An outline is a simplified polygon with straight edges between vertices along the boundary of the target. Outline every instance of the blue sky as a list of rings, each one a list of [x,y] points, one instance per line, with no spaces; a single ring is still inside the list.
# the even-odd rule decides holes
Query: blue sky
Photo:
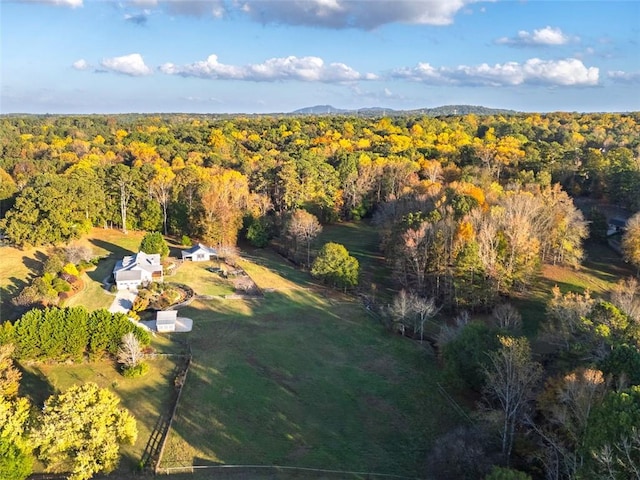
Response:
[[[453,104],[470,104],[527,111],[640,111],[640,1],[394,0],[100,0],[0,0],[1,113],[96,113],[151,112],[251,113],[285,112],[322,103],[341,108],[381,107],[397,109],[411,109]]]

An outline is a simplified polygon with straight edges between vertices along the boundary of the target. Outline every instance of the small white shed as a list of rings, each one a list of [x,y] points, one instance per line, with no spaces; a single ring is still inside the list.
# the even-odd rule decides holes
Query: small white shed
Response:
[[[210,248],[200,243],[187,250],[182,250],[182,260],[191,260],[195,262],[208,261],[214,258],[218,258],[218,253],[216,249]]]
[[[156,328],[158,332],[174,332],[176,327],[177,314],[178,314],[177,310],[168,310],[164,311],[158,311],[156,318]]]

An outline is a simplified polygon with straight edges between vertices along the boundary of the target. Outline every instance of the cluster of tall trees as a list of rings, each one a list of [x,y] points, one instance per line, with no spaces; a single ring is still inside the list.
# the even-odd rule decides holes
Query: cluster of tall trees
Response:
[[[561,292],[556,286],[548,303],[541,337],[545,353],[534,358],[529,341],[519,333],[520,322],[513,308],[502,305],[493,311],[493,322],[470,321],[464,314],[441,328],[438,343],[446,371],[458,386],[474,392],[481,400],[474,428],[476,438],[470,438],[464,431],[452,432],[450,442],[464,445],[461,450],[479,449],[482,458],[470,470],[460,473],[460,478],[480,478],[488,472],[492,462],[505,463],[512,462],[547,479],[603,478],[618,479],[636,478],[640,467],[640,436],[638,432],[640,404],[640,287],[636,278],[629,278],[618,283],[609,300],[594,298],[589,293]],[[544,367],[537,362],[544,358]]]
[[[477,425],[451,432],[446,446],[477,461],[442,462],[455,478],[483,478],[492,465],[512,458],[549,478],[631,478],[640,471],[640,349],[640,290],[630,279],[606,299],[555,290],[546,310],[542,338],[550,352],[543,368],[520,330],[522,321],[517,311],[500,300],[531,285],[543,263],[579,266],[589,225],[571,199],[579,195],[613,203],[633,211],[640,209],[640,114],[550,114],[540,115],[367,118],[336,116],[319,117],[105,116],[7,116],[0,119],[0,231],[15,245],[65,244],[96,225],[195,237],[217,247],[233,247],[241,234],[260,247],[279,234],[290,258],[308,266],[315,277],[344,290],[357,284],[359,266],[342,245],[328,243],[313,260],[310,245],[326,223],[372,216],[380,236],[382,250],[401,291],[390,309],[390,327],[422,341],[438,310],[458,315],[442,327],[435,342],[450,379],[482,400],[482,414]],[[14,325],[0,327],[0,339],[10,337],[20,358],[74,358],[106,352],[116,356],[121,338],[133,324],[104,312],[51,309],[29,313]],[[0,437],[0,458],[20,458],[25,447],[24,407],[20,403],[0,404],[0,414],[16,419]],[[627,260],[640,269],[640,216],[631,218],[621,245]],[[492,312],[493,322],[470,321],[469,312]],[[590,230],[606,238],[606,222],[594,217]],[[58,456],[41,457],[56,468]],[[507,473],[494,469],[495,479]]]
[[[455,309],[475,310],[492,308],[498,297],[530,285],[543,262],[578,266],[583,256],[582,242],[588,235],[587,223],[568,195],[559,187],[533,183],[506,190],[494,182],[484,188],[465,182],[453,182],[447,185],[431,182],[424,193],[419,191],[381,205],[375,217],[381,236],[387,259],[392,259],[395,276],[404,287],[425,296],[436,298],[439,303]]]
[[[542,115],[430,117],[364,118],[336,117],[243,117],[171,116],[3,117],[0,126],[0,214],[5,216],[0,228],[15,244],[41,244],[65,242],[80,235],[93,224],[201,237],[213,244],[234,244],[244,217],[259,223],[264,217],[305,208],[323,223],[343,218],[358,218],[368,214],[380,203],[397,199],[425,182],[469,181],[485,186],[494,181],[504,184],[560,183],[568,194],[607,198],[633,209],[640,208],[640,166],[638,162],[640,122],[637,114],[554,114]]]
[[[80,386],[74,385],[67,390],[53,395],[46,400],[40,413],[36,414],[27,398],[8,393],[6,389],[0,392],[0,477],[7,480],[24,480],[31,474],[35,456],[45,465],[46,471],[65,475],[70,480],[88,480],[99,472],[109,473],[117,467],[120,457],[119,448],[121,444],[133,444],[137,437],[137,426],[134,417],[126,410],[119,407],[119,399],[109,390],[100,388],[94,382]],[[19,372],[10,361],[4,361],[8,346],[3,344],[0,348],[0,375],[6,377],[7,372]],[[17,376],[15,392],[21,378]]]
[[[45,402],[43,408],[36,410],[27,398],[18,396],[22,373],[14,363],[14,358],[52,362],[77,361],[89,355],[93,358],[110,355],[124,365],[125,370],[142,370],[142,347],[149,344],[150,340],[148,333],[135,325],[124,315],[100,310],[89,312],[82,307],[61,309],[55,308],[29,311],[13,324],[5,322],[0,330],[0,478],[10,480],[24,480],[31,473],[35,457],[44,464],[47,472],[64,473],[69,480],[87,480],[100,472],[110,472],[117,467],[119,460],[119,445],[135,442],[137,435],[136,421],[128,411],[119,407],[119,397],[93,383],[72,386],[68,390],[51,395]]]

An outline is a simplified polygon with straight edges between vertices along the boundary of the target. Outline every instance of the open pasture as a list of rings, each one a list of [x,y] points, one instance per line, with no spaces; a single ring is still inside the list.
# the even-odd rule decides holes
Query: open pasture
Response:
[[[438,392],[437,383],[441,378],[433,357],[416,343],[387,334],[357,303],[329,298],[310,290],[290,290],[269,293],[261,300],[195,302],[180,313],[194,319],[194,330],[190,335],[193,361],[162,463],[163,467],[216,464],[244,464],[283,465],[415,475],[421,475],[426,452],[436,437],[461,420]]]

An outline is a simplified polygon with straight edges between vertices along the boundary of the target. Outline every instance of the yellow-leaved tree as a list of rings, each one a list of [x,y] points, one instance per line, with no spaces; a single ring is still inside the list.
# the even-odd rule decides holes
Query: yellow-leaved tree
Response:
[[[65,392],[51,396],[45,403],[39,422],[39,427],[33,434],[33,441],[38,458],[45,463],[47,472],[68,473],[68,480],[87,480],[97,473],[102,472],[108,473],[115,469],[119,460],[119,445],[126,443],[133,444],[137,437],[137,428],[135,419],[127,410],[119,408],[119,398],[109,390],[100,388],[94,382],[80,386],[74,385]]]
[[[209,176],[205,181],[201,198],[203,207],[202,228],[205,240],[210,244],[222,247],[230,247],[235,246],[238,233],[242,225],[242,217],[247,207],[249,198],[249,190],[247,177],[237,171],[219,168],[209,170]]]

